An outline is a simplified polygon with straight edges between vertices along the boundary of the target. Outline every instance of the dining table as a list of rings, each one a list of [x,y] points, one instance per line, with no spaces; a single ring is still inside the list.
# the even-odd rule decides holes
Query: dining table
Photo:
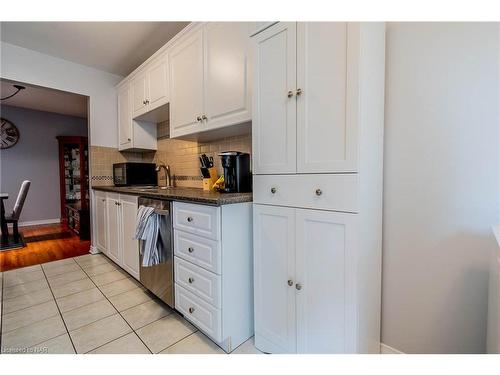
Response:
[[[5,219],[5,211],[4,200],[8,199],[10,194],[6,193],[0,192],[0,212],[1,230],[2,234],[1,239],[2,243],[7,243],[8,241],[8,227],[7,223]]]

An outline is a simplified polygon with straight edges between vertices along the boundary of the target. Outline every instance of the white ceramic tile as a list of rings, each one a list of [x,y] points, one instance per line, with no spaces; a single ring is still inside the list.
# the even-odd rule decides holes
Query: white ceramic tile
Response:
[[[56,298],[60,298],[66,296],[86,290],[91,289],[95,287],[95,285],[89,278],[85,278],[85,279],[74,281],[67,284],[55,287],[52,288],[53,293]]]
[[[6,333],[22,327],[30,325],[38,321],[44,320],[51,317],[59,314],[55,301],[51,300],[50,301],[7,314],[3,314],[2,329],[2,333]]]
[[[52,268],[56,268],[60,267],[64,265],[75,264],[75,261],[72,259],[74,258],[65,258],[67,259],[56,260],[58,261],[53,261],[45,263],[42,264],[43,269],[46,270]]]
[[[100,291],[99,289],[94,287],[95,288],[90,289],[77,293],[69,295],[65,297],[59,298],[55,301],[58,305],[61,312],[66,312],[71,310],[76,309],[89,304],[105,299],[104,295]]]
[[[45,278],[39,280],[7,288],[4,284],[3,291],[3,298],[4,300],[17,297],[23,295],[41,290],[48,288],[48,284]]]
[[[6,314],[40,304],[54,299],[51,292],[48,288],[38,291],[37,291],[6,300],[3,303],[3,308],[4,314]]]
[[[130,277],[123,271],[121,270],[113,270],[115,271],[108,272],[91,277],[97,286],[101,286],[120,280]]]
[[[112,341],[132,331],[131,330],[128,324],[121,318],[119,314],[115,314],[70,332],[71,338],[76,349],[77,353],[85,353]]]
[[[253,337],[248,340],[242,344],[231,353],[232,354],[264,354],[255,347],[254,342],[254,337]]]
[[[5,288],[11,287],[16,285],[28,283],[36,281],[41,279],[45,279],[45,275],[41,269],[39,270],[30,272],[22,273],[11,271],[5,272],[3,278],[3,283]]]
[[[164,350],[159,354],[225,354],[225,352],[207,337],[200,332],[196,332]]]
[[[84,268],[85,272],[90,276],[96,276],[105,273],[120,269],[119,268],[119,267],[113,264],[109,263],[105,263],[103,264],[95,265],[89,266],[91,267]]]
[[[39,265],[34,265],[32,266],[24,267],[15,269],[15,270],[8,271],[6,272],[17,273],[27,273],[35,271],[39,271],[41,270],[41,266]]]
[[[55,267],[44,268],[44,271],[48,279],[49,278],[50,279],[69,272],[81,270],[80,266],[75,262],[64,264]]]
[[[123,311],[130,308],[135,306],[152,300],[151,295],[147,291],[137,288],[133,290],[108,298],[118,311]]]
[[[85,255],[73,258],[82,268],[86,268],[88,267],[97,265],[112,262],[102,254],[98,254],[92,255],[93,254],[88,254],[86,255]]]
[[[6,350],[11,351],[24,348],[25,349],[66,333],[66,329],[59,314],[48,319],[40,321],[24,327],[8,332],[2,332],[2,348],[5,352]]]
[[[98,301],[70,311],[62,313],[65,322],[68,330],[72,331],[88,324],[92,323],[105,317],[113,315],[117,313],[116,309],[110,304],[108,300],[104,299],[99,301]]]
[[[73,271],[59,275],[58,275],[54,277],[48,278],[49,285],[53,288],[60,286],[66,285],[71,282],[84,279],[88,277],[87,276],[81,269],[79,270]]]
[[[176,314],[171,314],[136,331],[136,332],[143,341],[153,353],[158,353],[186,337],[197,330],[197,329],[188,322]]]
[[[124,319],[130,324],[133,329],[137,329],[147,325],[172,313],[172,311],[169,307],[157,300],[151,300],[126,310],[121,313]]]
[[[109,298],[116,295],[138,288],[143,288],[136,280],[129,278],[121,280],[108,284],[99,287],[105,296]]]
[[[73,346],[71,342],[68,333],[62,335],[43,342],[34,346],[34,347],[30,348],[33,354],[74,354],[75,352]]]
[[[130,333],[117,339],[94,350],[89,353],[93,354],[149,354],[151,353],[148,349],[137,336],[135,333]]]

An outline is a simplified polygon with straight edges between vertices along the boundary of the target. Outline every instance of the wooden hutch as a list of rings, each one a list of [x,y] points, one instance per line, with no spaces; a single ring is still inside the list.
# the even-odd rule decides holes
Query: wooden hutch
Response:
[[[89,174],[88,151],[88,138],[81,136],[58,136],[57,139],[59,143],[59,160],[61,215],[62,221],[83,240],[90,239],[89,191]]]

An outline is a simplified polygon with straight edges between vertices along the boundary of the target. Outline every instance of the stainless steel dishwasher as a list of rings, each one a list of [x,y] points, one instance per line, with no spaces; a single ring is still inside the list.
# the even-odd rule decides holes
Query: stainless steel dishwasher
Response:
[[[161,222],[159,230],[159,234],[158,245],[160,249],[160,263],[156,265],[147,267],[142,266],[143,243],[141,243],[140,260],[140,281],[145,287],[168,305],[173,308],[175,307],[174,302],[173,248],[172,209],[172,201],[139,197],[138,202],[139,206],[154,207],[155,213],[161,216]]]

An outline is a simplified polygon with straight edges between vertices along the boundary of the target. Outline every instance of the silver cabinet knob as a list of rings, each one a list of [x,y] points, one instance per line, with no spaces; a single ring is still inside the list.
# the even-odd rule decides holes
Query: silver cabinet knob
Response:
[[[144,106],[146,103],[146,101],[144,100],[142,102]]]
[[[208,119],[206,115],[202,115],[202,120],[207,120]]]
[[[293,286],[293,279],[292,281],[291,279],[287,281],[288,286]]]
[[[287,93],[287,97],[289,98],[293,97],[293,91],[291,90],[290,89]]]
[[[193,253],[194,252],[194,248],[193,247],[189,247],[188,250],[189,253]]]
[[[197,116],[196,119],[197,122],[201,122],[202,121],[202,117],[201,116]]]
[[[188,278],[188,282],[191,284],[194,283],[194,278],[190,278],[192,277]]]
[[[188,310],[190,314],[191,312],[191,314],[195,311],[194,307],[190,307]]]
[[[274,194],[277,192],[277,189],[274,187],[271,188],[271,193]]]
[[[103,202],[106,202],[106,199],[102,199]]]
[[[146,99],[146,103],[144,103],[148,105],[150,103],[148,99]]]
[[[299,87],[296,91],[296,95],[299,96],[303,93],[302,89],[300,88]]]
[[[322,191],[322,190],[318,188],[315,192],[317,196],[321,196],[323,192]]]
[[[193,220],[193,218],[192,217],[188,217],[187,220],[188,222],[192,222]]]
[[[127,138],[127,139],[130,143],[131,139],[131,138]]]
[[[298,282],[295,286],[296,290],[301,290],[302,289],[302,285],[299,283]]]

